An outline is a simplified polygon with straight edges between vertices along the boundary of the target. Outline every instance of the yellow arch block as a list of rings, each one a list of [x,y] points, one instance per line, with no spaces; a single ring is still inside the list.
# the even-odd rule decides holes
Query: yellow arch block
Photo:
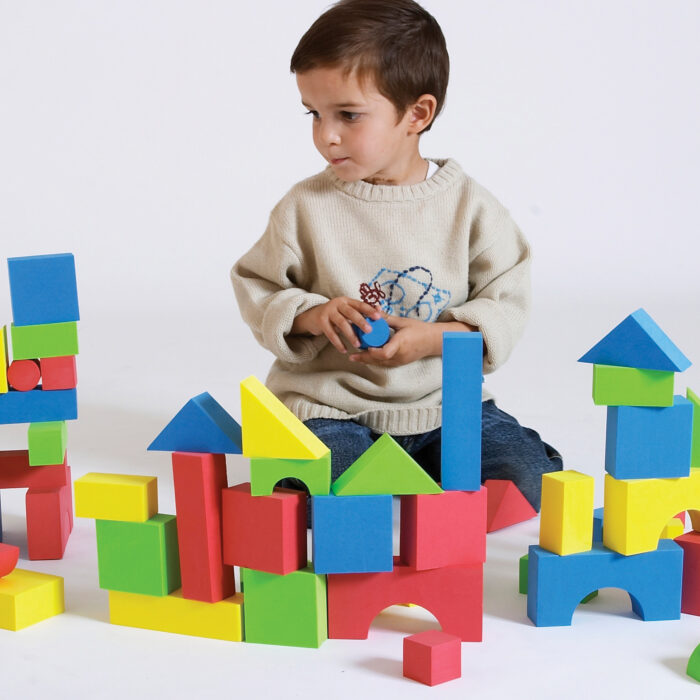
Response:
[[[145,522],[158,513],[157,477],[100,473],[89,473],[74,482],[75,512],[77,517],[133,522]]]
[[[241,392],[243,456],[251,458],[269,458],[306,460],[319,459],[329,452],[329,448],[306,427],[267,387],[254,376],[250,376],[241,382]]]
[[[593,477],[573,470],[542,474],[542,493],[539,543],[542,548],[560,555],[567,555],[591,550],[593,533],[593,509],[595,481]]]
[[[623,555],[631,555],[655,550],[663,530],[673,515],[689,510],[694,530],[700,530],[700,468],[691,468],[689,477],[666,479],[619,480],[605,474],[605,494],[603,540],[605,546]]]

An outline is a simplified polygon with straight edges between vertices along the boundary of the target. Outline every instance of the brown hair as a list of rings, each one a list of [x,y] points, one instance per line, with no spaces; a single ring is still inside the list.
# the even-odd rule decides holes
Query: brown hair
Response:
[[[449,72],[449,58],[443,33],[437,21],[425,10],[413,0],[340,0],[319,17],[303,35],[291,58],[290,69],[292,73],[301,73],[319,67],[342,67],[346,74],[355,72],[360,81],[372,76],[379,92],[394,105],[400,118],[406,110],[421,94],[432,94],[437,100],[435,116],[439,114],[444,104]],[[422,131],[430,130],[432,123]]]

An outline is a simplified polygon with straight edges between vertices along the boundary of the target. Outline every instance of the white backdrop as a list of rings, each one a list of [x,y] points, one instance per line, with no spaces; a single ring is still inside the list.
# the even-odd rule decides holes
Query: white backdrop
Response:
[[[0,256],[72,251],[76,257],[81,308],[80,419],[69,427],[74,476],[93,470],[155,473],[161,477],[161,511],[172,512],[167,459],[145,454],[144,447],[189,397],[208,389],[238,418],[236,382],[251,372],[263,377],[271,361],[240,320],[228,279],[229,267],[263,232],[270,209],[293,183],[323,168],[287,64],[299,37],[327,4],[318,0],[259,2],[200,0],[0,0]],[[510,362],[489,381],[505,408],[534,425],[564,452],[568,466],[596,475],[601,506],[604,413],[591,407],[588,370],[574,361],[626,314],[643,305],[692,359],[700,359],[697,193],[700,189],[700,3],[695,0],[566,0],[474,0],[470,2],[424,1],[442,25],[453,64],[446,108],[421,144],[424,156],[453,157],[508,207],[534,246],[535,304],[532,321]],[[532,655],[558,653],[560,636],[529,627],[519,601],[501,575],[514,578],[513,562],[537,536],[534,523],[490,542],[490,579],[499,597],[488,599],[485,645],[467,651],[498,675],[498,658],[526,644],[533,652],[518,663],[510,683],[537,673]],[[103,626],[107,605],[94,577],[94,536],[89,522],[79,521],[64,561],[33,567],[66,575],[70,602],[92,625],[69,628],[85,654],[99,654],[90,640],[102,639],[105,661],[94,663],[95,672],[105,673],[115,638],[130,644],[150,638]],[[604,678],[612,684],[620,674],[611,657],[640,633],[640,623],[611,616],[599,622],[565,638],[581,648],[549,689],[555,698],[568,679],[587,676],[580,654],[606,653],[600,638],[610,635]],[[682,658],[700,628],[692,619],[681,629],[655,627],[624,660],[643,655],[654,680],[673,681],[676,698],[689,689],[681,677]],[[353,670],[375,681],[398,675],[381,644],[363,648]],[[293,650],[246,650],[246,664],[290,663],[301,673],[312,673]],[[23,546],[22,500],[2,493],[7,539]],[[0,264],[0,322],[11,319],[6,268]],[[23,427],[0,430],[0,449],[23,447]],[[334,658],[356,658],[342,642],[324,656],[334,674]],[[693,366],[678,385],[700,387],[700,372]],[[494,676],[469,680],[487,698]],[[168,686],[162,674],[137,688]],[[0,665],[9,658],[1,635]],[[23,647],[21,656],[31,668],[32,653]],[[345,675],[348,693],[361,687]],[[370,648],[381,660],[363,662]],[[396,691],[414,687],[397,679]],[[129,658],[138,676],[141,660]],[[188,684],[179,677],[171,692]]]

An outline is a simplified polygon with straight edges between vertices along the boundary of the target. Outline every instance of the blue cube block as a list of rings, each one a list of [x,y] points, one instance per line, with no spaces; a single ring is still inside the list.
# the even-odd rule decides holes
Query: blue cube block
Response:
[[[693,404],[684,397],[675,395],[673,406],[662,407],[608,406],[606,433],[605,466],[607,472],[617,479],[675,478],[688,477],[690,472],[693,414]]]
[[[74,257],[71,253],[8,258],[8,265],[13,322],[17,326],[33,325],[79,321],[79,312]]]
[[[9,424],[43,422],[77,419],[77,393],[75,389],[65,390],[44,391],[38,388],[30,391],[11,391],[0,395],[0,425]]]
[[[601,507],[594,510],[593,521],[593,542],[602,543],[603,539],[604,508]]]
[[[392,495],[372,495],[340,496],[312,496],[313,546],[313,567],[316,574],[345,573],[387,572],[393,570],[392,541]]]

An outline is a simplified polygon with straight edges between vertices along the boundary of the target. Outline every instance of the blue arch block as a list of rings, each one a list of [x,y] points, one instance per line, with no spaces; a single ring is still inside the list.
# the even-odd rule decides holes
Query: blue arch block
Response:
[[[607,549],[597,542],[590,551],[560,557],[535,545],[529,547],[527,613],[536,626],[570,626],[575,608],[585,596],[595,590],[608,587],[621,588],[630,594],[633,612],[644,621],[680,619],[683,558],[682,548],[671,540],[661,540],[657,550],[632,556],[625,556]]]

